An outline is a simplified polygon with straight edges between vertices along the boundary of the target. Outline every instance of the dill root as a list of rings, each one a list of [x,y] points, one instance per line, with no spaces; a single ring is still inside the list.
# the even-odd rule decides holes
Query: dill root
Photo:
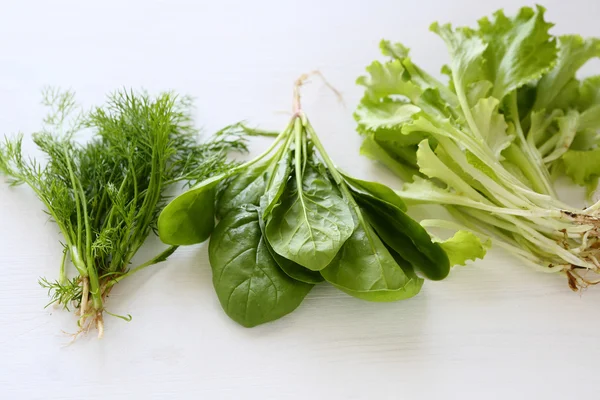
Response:
[[[71,311],[71,306],[77,311],[79,329],[74,337],[95,327],[100,338],[104,331],[104,312],[127,320],[131,318],[112,314],[105,309],[105,302],[115,284],[142,269],[166,260],[178,247],[171,246],[141,265],[131,268],[131,261],[150,234],[156,230],[157,218],[167,199],[165,191],[175,183],[190,184],[227,170],[233,165],[225,157],[230,150],[246,150],[243,126],[233,125],[218,133],[208,142],[200,143],[191,116],[192,104],[188,98],[165,93],[155,97],[130,91],[118,91],[110,95],[106,104],[84,113],[76,103],[72,93],[49,89],[43,92],[43,102],[50,110],[41,131],[33,134],[33,141],[46,157],[46,164],[22,155],[22,135],[0,143],[0,171],[11,185],[27,184],[42,202],[48,215],[62,233],[64,248],[57,281],[40,278],[39,284],[48,290],[50,302]],[[93,134],[91,141],[80,145],[74,138],[81,130],[91,130]],[[76,277],[69,278],[69,270],[74,270]]]

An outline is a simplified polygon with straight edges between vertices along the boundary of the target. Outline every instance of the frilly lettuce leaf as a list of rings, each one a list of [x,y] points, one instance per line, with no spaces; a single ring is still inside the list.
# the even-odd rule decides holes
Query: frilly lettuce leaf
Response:
[[[411,120],[412,115],[420,111],[418,107],[412,104],[393,101],[387,101],[376,104],[371,104],[364,102],[359,105],[355,113],[355,117],[359,122],[361,131],[375,132],[379,130],[387,130],[402,126],[405,123]]]
[[[589,130],[600,131],[600,76],[595,76],[586,79],[581,83],[579,91],[579,97],[577,101],[577,105],[581,115],[579,122],[578,129],[581,131]]]
[[[412,101],[417,98],[421,92],[420,88],[411,82],[402,78],[405,70],[400,60],[393,60],[383,64],[375,60],[371,65],[367,67],[368,76],[362,76],[357,79],[357,84],[367,87],[365,96],[375,102],[384,97],[391,95],[400,95],[405,96]]]
[[[596,57],[600,57],[600,39],[595,38],[585,39],[578,35],[567,35],[558,37],[558,55],[555,66],[548,73],[542,77],[537,85],[536,98],[534,105],[534,110],[561,108],[562,109],[570,108],[574,102],[578,102],[580,95],[578,88],[578,83],[575,77],[578,70],[591,59]]]
[[[537,149],[544,157],[544,161],[550,170],[562,171],[576,183],[587,187],[589,194],[595,190],[600,172],[600,163],[598,149],[600,145],[600,76],[590,77],[580,81],[575,77],[578,70],[590,60],[594,58],[600,58],[600,39],[594,38],[585,39],[577,35],[567,35],[559,37],[559,53],[555,67],[542,77],[536,87],[536,97],[531,114],[523,116],[523,123],[531,122],[528,140],[536,145]]]
[[[498,160],[502,160],[501,152],[511,144],[515,136],[507,133],[508,127],[503,115],[499,112],[498,107],[500,102],[494,97],[480,98],[472,109],[475,122],[484,138]]]
[[[474,261],[483,258],[492,244],[489,238],[484,240],[479,238],[478,236],[471,232],[466,230],[459,230],[450,238],[444,241],[438,242],[447,255],[450,261],[450,265],[454,266],[459,265],[464,266],[468,260]]]
[[[562,161],[564,165],[566,174],[576,183],[582,186],[587,186],[590,191],[595,190],[600,176],[600,148],[594,150],[584,151],[568,150],[562,157]]]
[[[409,182],[413,181],[413,176],[419,174],[418,167],[408,162],[395,152],[388,146],[384,147],[375,140],[372,135],[370,135],[365,137],[360,149],[360,154],[381,163],[390,170],[397,175],[403,180]],[[410,146],[405,148],[409,150]]]
[[[464,106],[467,101],[466,95],[468,87],[472,84],[486,79],[484,64],[484,53],[488,45],[478,36],[474,30],[467,28],[461,28],[453,29],[450,24],[441,25],[437,23],[431,25],[430,30],[439,35],[446,43],[451,58],[451,62],[446,72],[450,74],[454,89],[462,106]]]
[[[387,40],[382,40],[380,43],[380,49],[383,55],[402,61],[407,58],[408,58],[410,49],[400,43],[393,43]]]
[[[499,100],[520,87],[539,78],[553,66],[557,55],[556,42],[547,32],[553,25],[544,20],[544,8],[539,6],[535,9],[523,7],[515,18],[507,18],[501,10],[495,13],[493,19],[484,18],[479,21],[479,29],[461,28],[453,29],[449,24],[441,25],[434,23],[430,28],[446,42],[451,58],[450,70],[454,86],[459,96],[471,92],[471,105],[477,100],[473,90],[482,97],[486,96],[491,88],[491,95]]]
[[[588,185],[595,180],[595,151],[600,145],[600,76],[579,81],[575,74],[589,60],[600,55],[600,39],[584,39],[577,35],[551,36],[548,31],[553,25],[544,19],[545,8],[538,6],[534,8],[524,7],[512,18],[499,11],[491,17],[479,19],[477,29],[433,23],[430,29],[446,42],[452,60],[442,71],[450,77],[450,82],[444,83],[428,74],[411,60],[408,48],[402,44],[383,40],[380,44],[381,52],[390,59],[385,62],[376,61],[367,67],[367,74],[357,79],[357,83],[365,87],[365,95],[355,113],[360,132],[368,137],[362,151],[376,158],[385,153],[385,164],[403,175],[406,181],[409,173],[418,174],[417,144],[426,138],[433,150],[438,139],[445,137],[458,140],[482,161],[476,168],[487,170],[505,166],[516,179],[514,183],[522,183],[541,193],[549,193],[548,170],[559,170],[558,165],[577,183]],[[484,154],[476,151],[481,140],[489,147],[494,163]],[[574,166],[572,160],[576,153],[587,160]],[[516,110],[508,105],[516,96],[518,103]],[[576,151],[589,151],[583,155]],[[474,182],[462,176],[468,183]]]
[[[520,10],[516,17],[512,18],[506,17],[502,10],[496,12],[493,19],[484,18],[479,21],[479,35],[487,45],[484,54],[486,75],[488,80],[493,82],[492,96],[500,100],[516,89],[539,78],[554,65],[557,55],[555,39],[550,36],[548,32],[553,25],[544,20],[545,8],[538,6],[534,9],[525,7]]]
[[[549,146],[551,151],[542,151],[542,155],[544,155],[544,162],[550,163],[560,158],[563,154],[567,152],[571,145],[576,135],[579,122],[579,114],[576,110],[571,110],[565,115],[557,118],[558,131],[552,138],[545,142],[542,146],[555,142],[554,146]]]

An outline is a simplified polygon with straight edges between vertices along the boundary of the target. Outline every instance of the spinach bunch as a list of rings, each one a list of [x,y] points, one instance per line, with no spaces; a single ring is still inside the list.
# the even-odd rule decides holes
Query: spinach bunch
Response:
[[[295,310],[314,285],[326,281],[350,295],[366,300],[384,302],[404,299],[417,295],[424,281],[415,271],[430,279],[437,280],[445,278],[450,271],[450,262],[442,243],[434,243],[426,231],[406,214],[406,206],[395,192],[382,184],[360,180],[342,173],[334,165],[304,113],[298,108],[286,129],[277,136],[271,146],[257,158],[199,183],[167,205],[159,216],[158,227],[160,239],[169,245],[188,245],[202,242],[210,237],[209,256],[213,274],[213,284],[221,304],[227,314],[243,326],[250,327],[277,319]],[[215,217],[219,221],[215,228]]]

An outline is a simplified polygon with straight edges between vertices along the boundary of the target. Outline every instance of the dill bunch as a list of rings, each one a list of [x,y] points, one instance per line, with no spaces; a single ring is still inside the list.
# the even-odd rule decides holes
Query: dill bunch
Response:
[[[51,304],[59,304],[68,310],[73,305],[79,315],[79,333],[96,326],[100,338],[104,329],[103,316],[106,298],[115,284],[142,269],[165,260],[176,250],[177,246],[169,247],[141,265],[132,267],[131,260],[156,227],[157,217],[167,201],[166,191],[176,183],[189,185],[225,171],[233,166],[226,156],[230,150],[246,151],[243,126],[230,126],[219,132],[209,141],[200,144],[191,114],[192,104],[189,98],[167,93],[152,97],[145,93],[121,90],[110,95],[106,104],[85,112],[76,104],[73,93],[49,89],[43,91],[43,104],[50,108],[41,131],[33,134],[33,141],[46,156],[47,162],[43,163],[24,156],[22,150],[23,135],[0,143],[0,171],[11,185],[25,184],[31,187],[62,234],[64,247],[58,280],[40,279],[40,285],[48,290]],[[93,137],[83,145],[76,140],[77,133],[90,131]],[[75,269],[76,276],[70,278],[69,265]]]

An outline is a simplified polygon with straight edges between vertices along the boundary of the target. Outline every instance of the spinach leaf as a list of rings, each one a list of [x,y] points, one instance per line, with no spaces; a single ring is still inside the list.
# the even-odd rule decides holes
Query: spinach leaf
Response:
[[[173,199],[163,210],[158,219],[158,225],[159,237],[164,243],[172,245],[189,245],[202,242],[209,237],[214,228],[215,198],[215,194],[216,186],[227,177],[224,173],[204,180],[192,188]]]
[[[163,210],[158,219],[158,228],[159,236],[164,243],[175,245],[187,245],[199,243],[207,239],[214,228],[215,210],[215,197],[218,193],[220,199],[219,216],[224,216],[225,212],[251,198],[261,191],[253,190],[245,191],[244,183],[249,185],[254,182],[259,185],[258,175],[261,169],[269,166],[269,161],[264,161],[287,135],[287,130],[280,134],[264,152],[255,158],[243,164],[228,168],[225,172],[200,182],[186,192],[173,199]],[[234,176],[233,180],[222,186],[223,191],[217,192],[218,184]],[[254,133],[259,132],[242,126],[246,133]],[[241,172],[243,176],[235,176]]]
[[[423,281],[412,273],[405,273],[370,225],[363,219],[332,262],[326,268],[321,271],[322,276],[329,282],[341,290],[355,297],[365,300],[381,302],[386,302],[404,299],[414,296],[420,291]]]
[[[275,252],[269,244],[267,240],[264,240],[273,257],[283,272],[287,274],[290,277],[298,281],[310,284],[317,284],[325,281],[321,274],[317,271],[313,271],[306,268],[286,258],[281,256]]]
[[[428,278],[434,280],[444,279],[450,272],[450,263],[447,255],[439,243],[434,243],[424,228],[398,208],[375,197],[363,194],[356,194],[355,198],[363,210],[369,217],[369,221],[381,239],[404,259],[408,261]]]
[[[290,180],[282,196],[281,203],[274,208],[271,217],[266,222],[266,236],[273,249],[280,255],[314,271],[322,270],[330,263],[346,240],[350,237],[354,228],[354,222],[349,208],[347,204],[325,174],[316,167],[313,163],[309,162],[305,167],[302,182],[298,184],[296,176]]]
[[[342,175],[347,183],[355,189],[359,191],[367,193],[391,204],[403,211],[408,210],[403,200],[389,187],[380,183],[362,180],[350,176],[346,174],[342,173]]]
[[[244,170],[229,181],[223,182],[224,186],[219,195],[217,203],[217,217],[221,219],[230,211],[241,206],[249,204],[258,206],[260,199],[264,192],[265,188],[265,172],[269,165],[269,161],[267,160]]]
[[[276,253],[273,249],[268,240],[265,240],[265,244],[271,255],[282,270],[284,272],[290,277],[296,280],[310,284],[317,284],[325,281],[318,271],[312,271]],[[267,196],[263,196],[260,201],[259,224],[263,237],[266,237],[265,232],[265,224],[263,216],[265,207],[268,203]]]
[[[229,212],[219,223],[212,234],[209,244],[209,258],[213,273],[213,283],[220,302],[227,315],[245,327],[251,327],[277,319],[291,312],[298,307],[313,285],[308,284],[292,279],[281,270],[271,255],[259,226],[258,211],[256,207],[240,207]]]

